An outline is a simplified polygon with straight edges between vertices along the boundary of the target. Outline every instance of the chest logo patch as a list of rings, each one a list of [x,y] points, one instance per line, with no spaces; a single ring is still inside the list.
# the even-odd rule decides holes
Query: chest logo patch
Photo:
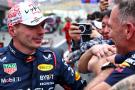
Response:
[[[5,73],[10,74],[10,75],[17,71],[17,67],[16,63],[11,63],[9,64],[3,64],[3,68]]]
[[[43,71],[49,71],[53,69],[54,68],[53,65],[49,64],[39,64],[38,66],[38,70]]]
[[[0,62],[6,62],[6,57],[2,57],[4,58],[0,58]]]
[[[52,55],[50,54],[46,55],[47,56],[43,55],[43,58],[47,61],[51,60],[52,59]]]

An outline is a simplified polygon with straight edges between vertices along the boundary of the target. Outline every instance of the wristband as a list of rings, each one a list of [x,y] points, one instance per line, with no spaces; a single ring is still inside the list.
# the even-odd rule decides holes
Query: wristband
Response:
[[[116,67],[113,63],[109,62],[106,63],[101,66],[101,70],[105,70],[109,68],[116,68]]]

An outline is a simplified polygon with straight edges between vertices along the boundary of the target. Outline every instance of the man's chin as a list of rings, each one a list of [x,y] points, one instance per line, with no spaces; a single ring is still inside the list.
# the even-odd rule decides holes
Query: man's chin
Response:
[[[127,54],[124,52],[124,51],[117,48],[117,53],[123,55]]]
[[[36,49],[42,46],[41,45],[41,44],[37,44],[32,47]]]

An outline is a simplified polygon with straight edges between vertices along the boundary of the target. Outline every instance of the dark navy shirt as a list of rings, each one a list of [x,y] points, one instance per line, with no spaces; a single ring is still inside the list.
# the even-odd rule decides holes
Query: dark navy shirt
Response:
[[[67,84],[73,90],[81,90],[86,84],[86,82],[85,81],[81,79],[80,75],[73,70],[70,66],[66,64],[62,58],[62,54],[55,50],[46,49],[42,48],[37,49],[35,53],[32,55],[27,55],[19,51],[13,46],[12,41],[9,46],[4,48],[1,48],[0,51],[0,90],[54,90],[55,86],[55,84],[62,84],[60,85]]]
[[[119,81],[133,74],[135,74],[135,52],[129,52],[128,54],[124,56],[122,55],[118,55],[114,58],[118,60],[115,61],[119,63],[121,62],[121,64],[119,64],[119,68],[118,66],[109,76],[105,81],[107,83],[112,86],[118,82]],[[125,60],[122,60],[123,59]]]

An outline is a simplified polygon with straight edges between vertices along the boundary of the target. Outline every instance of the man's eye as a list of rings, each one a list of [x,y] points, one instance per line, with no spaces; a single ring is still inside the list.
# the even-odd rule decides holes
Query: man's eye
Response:
[[[105,25],[102,25],[102,28],[105,28]]]
[[[45,27],[45,23],[42,23],[41,26],[43,29]]]
[[[102,28],[106,28],[104,27],[106,26],[103,22],[102,27]]]

